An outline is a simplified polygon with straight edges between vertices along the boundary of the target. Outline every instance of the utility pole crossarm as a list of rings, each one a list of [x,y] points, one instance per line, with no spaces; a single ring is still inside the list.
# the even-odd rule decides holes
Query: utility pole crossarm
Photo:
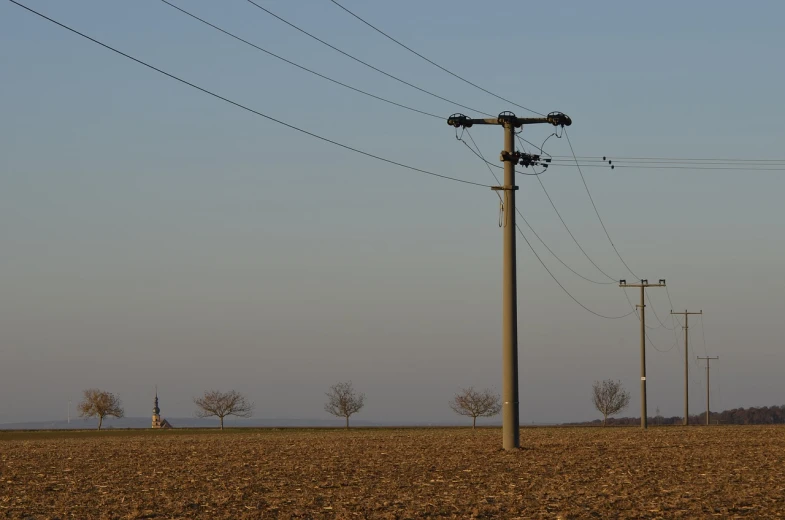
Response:
[[[517,117],[511,112],[501,112],[497,118],[488,118],[472,119],[467,116],[458,113],[454,114],[448,118],[447,122],[449,126],[469,128],[474,125],[499,125],[510,124],[514,127],[518,128],[523,125],[532,124],[551,124],[554,126],[570,126],[572,122],[570,117],[560,112],[553,112],[544,118],[521,118]]]
[[[658,283],[649,283],[648,280],[641,280],[641,283],[634,284],[632,283],[627,283],[626,280],[620,280],[619,286],[623,288],[626,287],[640,288],[655,287],[665,287],[666,283],[665,279],[660,279]]]
[[[506,111],[501,113],[495,118],[472,119],[465,115],[457,113],[450,116],[447,120],[448,125],[458,128],[468,128],[474,125],[492,125],[503,126],[505,131],[505,146],[500,155],[500,161],[506,164],[518,165],[526,167],[533,166],[541,166],[546,169],[551,161],[551,156],[542,159],[540,155],[516,151],[514,142],[507,143],[506,139],[515,139],[515,129],[528,124],[550,124],[554,126],[570,126],[572,122],[568,116],[560,112],[552,112],[543,118],[518,118],[513,112]],[[505,182],[505,185],[491,188],[497,191],[513,191],[518,189],[516,185]],[[511,177],[514,181],[514,169]]]

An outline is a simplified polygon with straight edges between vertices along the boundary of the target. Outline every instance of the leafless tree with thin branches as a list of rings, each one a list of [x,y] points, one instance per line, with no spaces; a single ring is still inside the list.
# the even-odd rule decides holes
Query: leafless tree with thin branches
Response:
[[[593,403],[597,410],[603,414],[603,426],[607,425],[607,418],[618,413],[628,406],[630,399],[630,394],[624,388],[620,381],[616,381],[608,379],[601,382],[596,380],[593,385]]]
[[[480,391],[474,389],[474,387],[468,387],[460,390],[449,403],[450,408],[456,413],[463,416],[472,417],[472,428],[476,429],[476,421],[478,417],[491,417],[497,415],[501,410],[500,396],[488,389]]]
[[[220,429],[224,430],[224,418],[228,416],[234,416],[244,418],[251,418],[254,407],[254,403],[248,401],[245,396],[234,390],[223,392],[215,390],[205,391],[204,396],[192,399],[197,407],[196,416],[201,418],[212,417],[218,417],[220,421]]]
[[[77,408],[81,417],[98,417],[98,430],[101,430],[103,419],[108,416],[119,418],[124,417],[124,411],[121,400],[117,395],[92,388],[83,391],[83,399],[79,404]]]
[[[349,417],[362,409],[365,403],[365,394],[356,392],[351,381],[332,385],[326,395],[328,400],[324,407],[325,411],[337,417],[344,417],[347,430],[349,427]]]

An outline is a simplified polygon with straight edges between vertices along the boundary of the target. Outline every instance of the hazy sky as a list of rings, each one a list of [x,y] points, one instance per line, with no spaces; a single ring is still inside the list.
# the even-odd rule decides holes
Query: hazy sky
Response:
[[[3,1],[0,13],[0,422],[58,419],[86,387],[119,392],[129,416],[149,415],[154,384],[158,384],[164,416],[192,415],[191,397],[208,388],[239,389],[255,401],[261,417],[323,417],[323,392],[334,382],[351,379],[368,397],[362,420],[451,420],[447,401],[460,385],[501,388],[501,237],[496,196],[487,189],[444,181],[353,154],[228,105],[144,68]],[[542,113],[560,109],[574,119],[570,134],[578,155],[785,159],[782,2],[439,2],[345,0],[345,5],[430,58],[495,92]],[[705,311],[705,351],[699,318],[694,318],[691,355],[720,355],[712,374],[712,409],[785,403],[783,332],[785,172],[589,169],[583,170],[612,239],[631,268],[644,279],[666,278],[675,308]],[[493,184],[486,169],[444,122],[375,101],[309,75],[200,24],[157,0],[127,2],[26,0],[26,4],[143,60],[274,117],[375,154],[464,179]],[[519,328],[522,423],[595,419],[589,396],[594,379],[620,378],[634,395],[628,415],[638,415],[639,326],[635,316],[613,321],[594,317],[569,299],[519,240]],[[437,114],[467,111],[392,82],[295,31],[243,0],[176,2],[275,53],[373,93]],[[516,109],[465,84],[404,51],[325,0],[259,0],[263,6],[372,64],[453,100],[492,113]],[[614,277],[632,279],[610,247],[575,169],[552,167],[542,180],[571,229],[592,258]],[[682,410],[683,335],[661,327],[649,332],[656,348],[648,348],[649,410],[677,416]],[[565,262],[589,278],[603,279],[570,239],[533,176],[519,179],[519,207],[537,232]],[[565,269],[533,240],[546,265],[574,296],[596,312],[618,315],[630,310],[618,286],[588,284]],[[503,137],[498,127],[475,127],[471,132],[487,157],[497,160]],[[692,361],[692,412],[704,410],[704,370]],[[668,326],[670,305],[663,289],[650,290],[655,309]],[[546,149],[556,156],[570,153],[566,140],[549,139]],[[530,126],[523,135],[541,143],[549,129]]]

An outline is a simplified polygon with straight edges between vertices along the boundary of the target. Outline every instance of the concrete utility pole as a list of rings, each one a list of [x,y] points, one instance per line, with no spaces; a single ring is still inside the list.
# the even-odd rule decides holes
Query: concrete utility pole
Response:
[[[515,192],[518,188],[515,184],[515,165],[520,164],[526,166],[539,163],[539,156],[515,151],[515,129],[530,124],[551,124],[555,126],[571,126],[571,119],[562,113],[554,112],[543,118],[518,118],[511,112],[501,112],[497,118],[471,119],[462,114],[454,114],[448,118],[448,124],[456,128],[468,128],[474,125],[495,125],[502,126],[504,130],[504,146],[500,159],[504,164],[504,186],[492,186],[492,190],[503,191],[503,321],[502,325],[503,369],[502,395],[503,399],[502,417],[503,421],[503,448],[508,451],[520,447],[519,435],[518,366],[517,343],[517,305]]]
[[[710,423],[710,360],[717,360],[720,358],[718,356],[712,357],[708,356],[706,357],[702,357],[698,356],[697,359],[706,361],[707,390],[706,401],[706,425],[708,426]]]
[[[683,312],[673,312],[671,309],[670,315],[685,315],[685,324],[683,328],[685,332],[685,337],[684,341],[685,349],[685,356],[684,379],[685,383],[684,392],[684,414],[683,425],[687,426],[689,422],[689,372],[688,349],[688,345],[689,315],[703,315],[702,310],[699,312],[689,312],[686,310]]]
[[[646,374],[645,351],[645,342],[646,338],[645,323],[645,289],[649,287],[666,287],[665,279],[660,279],[657,284],[649,284],[648,279],[642,279],[639,284],[627,284],[626,280],[620,280],[620,287],[624,288],[635,287],[641,289],[640,302],[641,303],[635,307],[640,308],[641,338],[640,357],[641,383],[641,428],[646,430],[648,425],[647,414]]]

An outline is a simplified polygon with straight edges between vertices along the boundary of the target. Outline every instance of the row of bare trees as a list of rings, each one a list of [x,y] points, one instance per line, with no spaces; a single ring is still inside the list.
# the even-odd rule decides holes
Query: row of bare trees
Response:
[[[241,394],[233,390],[229,392],[210,391],[206,392],[203,397],[195,398],[194,402],[197,406],[196,416],[201,418],[216,417],[220,420],[221,429],[224,429],[224,417],[231,416],[246,418],[251,417],[255,405],[250,402]],[[365,394],[357,392],[350,381],[333,385],[326,394],[327,398],[324,408],[327,412],[337,417],[345,418],[347,430],[349,427],[349,417],[358,412],[365,406]]]
[[[226,392],[215,390],[210,390],[205,392],[203,396],[194,398],[193,401],[197,408],[195,415],[200,418],[217,417],[220,422],[220,429],[224,430],[224,419],[229,416],[248,418],[252,416],[255,405],[242,394],[234,390]],[[97,418],[99,431],[106,417],[122,418],[125,414],[121,399],[115,394],[94,388],[83,391],[83,399],[78,406],[79,416],[86,418]],[[334,384],[326,394],[328,399],[324,410],[335,416],[345,418],[347,429],[349,426],[349,417],[362,409],[365,403],[365,395],[355,391],[351,382]]]
[[[234,390],[226,392],[211,390],[204,393],[203,397],[193,398],[197,407],[196,416],[201,418],[216,417],[220,420],[220,428],[224,430],[224,420],[226,416],[251,417],[254,406],[246,397]],[[93,388],[84,390],[82,399],[77,408],[80,416],[86,418],[97,418],[99,431],[106,417],[122,418],[125,414],[121,399],[115,394]]]
[[[192,399],[197,408],[195,415],[200,418],[217,417],[220,422],[220,429],[224,430],[224,419],[229,416],[248,418],[252,416],[255,405],[242,394],[234,390],[226,392],[215,390],[208,390],[203,396]],[[457,414],[472,418],[472,427],[476,428],[477,417],[491,417],[497,415],[501,409],[500,396],[487,389],[481,391],[468,387],[460,390],[449,403],[450,408]],[[99,431],[102,426],[104,418],[110,417],[122,418],[125,414],[119,395],[93,388],[84,391],[82,400],[78,406],[79,415],[86,418],[97,418]],[[326,394],[327,400],[323,408],[326,412],[345,419],[345,427],[349,429],[349,418],[365,406],[365,394],[357,392],[350,381],[332,385]]]

